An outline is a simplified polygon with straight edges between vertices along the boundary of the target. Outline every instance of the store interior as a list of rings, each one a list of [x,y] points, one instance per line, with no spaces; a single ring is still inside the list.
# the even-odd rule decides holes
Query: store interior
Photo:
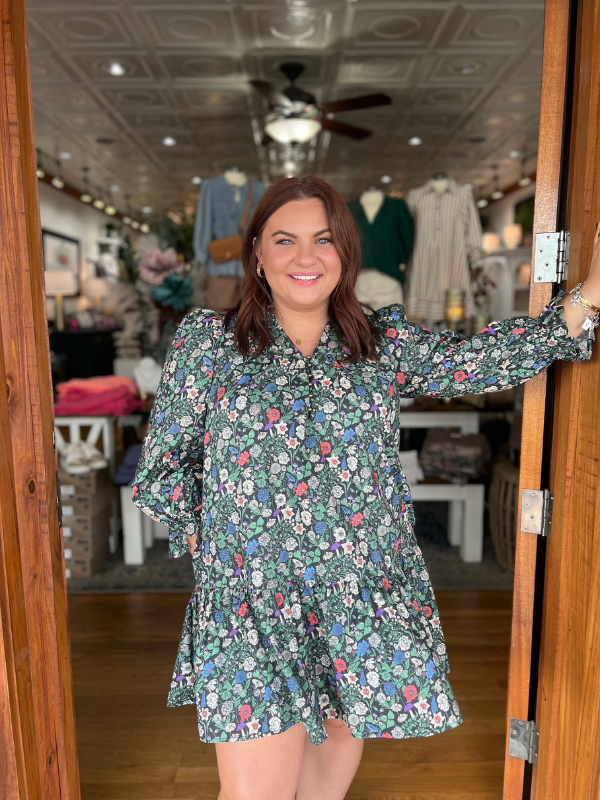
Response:
[[[539,116],[544,3],[264,0],[264,2],[178,3],[115,0],[101,7],[79,0],[29,0],[30,62],[68,596],[84,602],[87,616],[108,595],[184,593],[194,589],[190,558],[168,559],[168,530],[146,517],[130,501],[133,475],[163,363],[180,320],[197,307],[221,311],[237,301],[243,272],[238,258],[222,258],[213,242],[241,231],[266,187],[282,177],[313,174],[327,180],[349,205],[364,243],[357,293],[367,309],[404,302],[409,320],[437,331],[448,328],[473,337],[493,320],[528,315]],[[480,608],[489,608],[498,594],[510,624],[510,591],[513,586],[522,391],[519,389],[442,402],[432,398],[402,401],[399,449],[415,502],[417,536],[443,611],[465,608],[465,592],[476,592]],[[82,604],[74,614],[75,636],[82,626]],[[179,622],[174,612],[173,659]],[[499,736],[495,764],[504,756]]]

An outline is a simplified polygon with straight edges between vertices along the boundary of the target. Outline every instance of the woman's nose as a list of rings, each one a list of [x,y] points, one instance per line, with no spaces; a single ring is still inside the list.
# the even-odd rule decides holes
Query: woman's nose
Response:
[[[317,263],[317,257],[312,247],[308,246],[303,247],[301,246],[295,255],[294,262],[300,266],[311,266]]]

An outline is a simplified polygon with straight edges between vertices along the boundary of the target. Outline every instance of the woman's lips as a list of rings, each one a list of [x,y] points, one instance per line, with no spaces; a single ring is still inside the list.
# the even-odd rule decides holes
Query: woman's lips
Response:
[[[322,274],[317,275],[314,279],[310,280],[297,279],[292,275],[288,274],[288,278],[297,285],[308,286],[313,286],[322,278]]]

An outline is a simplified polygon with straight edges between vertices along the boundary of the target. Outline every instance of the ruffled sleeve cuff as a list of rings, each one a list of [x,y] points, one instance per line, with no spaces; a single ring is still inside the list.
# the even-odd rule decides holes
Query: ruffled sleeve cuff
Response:
[[[584,331],[577,337],[570,336],[568,332],[568,326],[564,318],[564,309],[560,302],[568,294],[561,290],[550,302],[541,314],[536,318],[536,322],[547,331],[553,345],[552,356],[558,360],[584,362],[590,360],[592,353],[592,345],[595,340],[594,329]]]

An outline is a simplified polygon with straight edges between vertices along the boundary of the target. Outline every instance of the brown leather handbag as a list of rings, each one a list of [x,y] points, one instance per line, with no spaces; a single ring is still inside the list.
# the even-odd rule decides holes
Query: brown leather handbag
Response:
[[[208,251],[214,263],[221,263],[232,260],[241,258],[242,254],[242,235],[245,229],[252,196],[252,183],[249,177],[248,184],[247,198],[240,226],[240,232],[227,237],[218,238],[213,240],[208,243]]]

